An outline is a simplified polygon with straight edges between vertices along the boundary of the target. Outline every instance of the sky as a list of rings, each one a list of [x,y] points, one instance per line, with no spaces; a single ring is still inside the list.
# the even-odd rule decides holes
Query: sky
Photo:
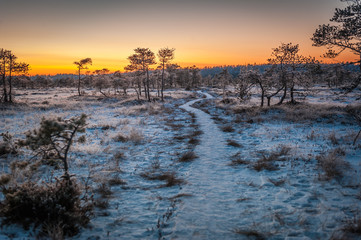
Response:
[[[195,65],[199,67],[220,65],[257,64],[265,63],[270,56],[273,48],[288,42],[300,44],[301,54],[318,58],[325,52],[325,48],[313,47],[310,38],[319,24],[329,23],[335,8],[346,6],[339,0],[175,0],[20,0],[0,0],[0,48],[12,50],[19,60],[30,64],[31,68],[30,75],[41,74],[76,73],[76,68],[73,62],[90,57],[94,61],[89,70],[107,68],[112,71],[121,70],[129,63],[127,59],[137,47],[149,48],[156,53],[161,47],[176,48],[174,62],[184,67]],[[351,61],[356,58],[351,54],[345,53],[337,61]]]

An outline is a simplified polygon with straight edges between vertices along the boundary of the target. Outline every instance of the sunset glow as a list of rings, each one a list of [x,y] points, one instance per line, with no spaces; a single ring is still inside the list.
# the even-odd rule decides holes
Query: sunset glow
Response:
[[[313,47],[310,38],[319,24],[328,23],[334,8],[343,6],[339,0],[317,0],[311,1],[281,0],[265,1],[267,0],[245,1],[226,0],[221,2],[215,1],[165,1],[161,0],[151,1],[108,1],[104,3],[89,1],[84,4],[79,1],[75,3],[68,1],[42,1],[6,0],[0,10],[0,29],[1,33],[0,47],[11,50],[18,56],[19,60],[29,63],[31,67],[30,75],[41,74],[75,73],[76,69],[72,62],[89,57],[93,59],[93,64],[89,70],[107,68],[112,71],[121,70],[128,64],[127,57],[138,47],[147,47],[154,51],[167,46],[176,49],[174,62],[183,67],[194,65],[200,67],[220,65],[257,64],[266,63],[273,49],[283,42],[300,43],[301,54],[320,57],[326,49]],[[351,54],[345,53],[336,61],[352,61],[356,58]]]

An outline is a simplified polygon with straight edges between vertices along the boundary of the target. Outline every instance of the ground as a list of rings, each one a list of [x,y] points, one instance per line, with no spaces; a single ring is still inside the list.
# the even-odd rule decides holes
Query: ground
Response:
[[[353,141],[359,129],[357,121],[347,112],[348,108],[357,107],[357,94],[349,96],[337,95],[318,87],[314,94],[295,105],[286,105],[260,108],[257,96],[242,104],[235,97],[226,102],[218,95],[219,91],[212,89],[205,89],[197,91],[166,91],[166,103],[158,102],[149,103],[126,97],[106,98],[91,94],[80,97],[71,89],[17,90],[17,105],[2,107],[1,113],[0,132],[10,132],[16,138],[24,138],[24,133],[39,126],[41,119],[60,116],[67,118],[85,113],[89,116],[86,131],[86,143],[74,145],[71,150],[70,172],[83,182],[90,177],[96,203],[96,211],[89,228],[83,229],[75,239],[218,239],[222,238],[229,239],[338,239],[345,238],[356,239],[361,237],[346,230],[356,218],[359,222],[361,201],[360,174],[361,138],[353,146]],[[17,226],[3,226],[0,235],[0,239],[23,239],[36,234],[36,230],[24,231]],[[15,157],[0,158],[3,172],[8,171],[8,165]],[[25,151],[18,158],[26,158],[31,154]],[[44,176],[50,174],[50,170],[43,169]]]

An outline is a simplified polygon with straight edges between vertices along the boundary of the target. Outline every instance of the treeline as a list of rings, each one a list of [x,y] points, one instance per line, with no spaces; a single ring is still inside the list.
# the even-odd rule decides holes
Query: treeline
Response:
[[[299,54],[299,44],[284,43],[274,49],[266,65],[228,66],[216,67],[200,69],[196,66],[182,68],[177,64],[172,62],[175,57],[175,49],[164,48],[160,49],[155,53],[148,48],[135,48],[133,54],[128,57],[129,65],[125,67],[125,72],[117,71],[111,74],[108,68],[98,69],[92,72],[88,71],[88,66],[92,64],[92,58],[85,58],[75,62],[77,73],[77,78],[41,76],[29,77],[24,75],[29,67],[26,63],[16,63],[16,57],[8,50],[0,49],[0,73],[2,77],[1,85],[3,90],[0,101],[10,103],[13,99],[12,87],[36,88],[59,87],[76,87],[79,96],[85,93],[84,88],[96,88],[103,96],[122,94],[126,95],[130,88],[137,94],[139,100],[142,96],[149,101],[156,97],[164,100],[163,90],[169,88],[180,88],[191,89],[199,87],[217,87],[222,88],[224,98],[228,94],[227,87],[231,85],[235,91],[236,95],[242,100],[247,99],[252,89],[256,89],[261,97],[261,105],[269,105],[273,96],[280,96],[280,103],[283,103],[287,96],[295,103],[295,94],[299,88],[306,89],[318,83],[325,83],[331,88],[337,88],[349,92],[358,87],[361,81],[361,60],[346,64],[323,64],[312,57]],[[315,47],[328,47],[324,57],[335,58],[346,50],[354,53],[357,59],[361,59],[361,18],[361,1],[345,0],[348,4],[344,9],[336,9],[332,21],[335,25],[327,24],[320,25],[315,31],[311,39]]]

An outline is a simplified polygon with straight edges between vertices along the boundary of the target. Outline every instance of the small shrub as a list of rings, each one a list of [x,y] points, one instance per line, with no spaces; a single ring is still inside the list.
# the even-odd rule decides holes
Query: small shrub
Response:
[[[281,186],[285,184],[286,180],[287,179],[278,179],[280,180],[272,179],[268,178],[269,183],[270,182],[275,186]]]
[[[117,176],[115,177],[114,177],[110,179],[109,180],[108,182],[110,186],[123,185],[127,184],[126,183],[126,182]]]
[[[235,166],[244,165],[248,165],[249,163],[249,161],[245,160],[240,156],[240,152],[237,153],[231,157],[231,163],[229,163],[229,166]]]
[[[102,210],[109,208],[109,203],[108,199],[96,199],[94,202],[94,206],[100,209],[104,209]]]
[[[254,170],[259,171],[266,170],[270,171],[274,171],[279,170],[278,166],[276,166],[274,162],[270,161],[270,160],[263,156],[263,157],[254,163],[253,168]]]
[[[142,133],[134,129],[132,129],[129,134],[128,136],[121,134],[121,133],[117,135],[117,136],[113,138],[114,141],[119,142],[132,142],[137,145],[142,143],[144,139],[144,137]]]
[[[111,185],[103,182],[101,182],[98,186],[96,190],[96,192],[100,194],[102,197],[103,198],[107,198],[111,196],[112,192],[110,186]]]
[[[193,145],[197,145],[201,142],[196,138],[191,138],[188,142],[189,144]]]
[[[221,127],[221,130],[224,132],[234,132],[235,131],[233,127],[230,125],[225,125]]]
[[[203,134],[203,131],[199,130],[196,130],[190,134],[190,137],[197,137]]]
[[[105,131],[111,129],[112,130],[116,129],[116,127],[109,125],[102,125],[101,128],[101,130]]]
[[[347,233],[358,234],[356,235],[361,235],[361,217],[356,215],[354,217],[346,221],[346,224],[344,225],[342,230]]]
[[[198,156],[192,151],[187,151],[189,152],[184,152],[186,153],[182,154],[178,161],[181,162],[190,162],[197,158]]]
[[[229,140],[231,139],[227,140],[227,145],[235,147],[240,148],[243,146],[236,141],[234,140]]]
[[[324,176],[328,179],[335,179],[333,178],[339,179],[343,177],[345,170],[347,170],[350,166],[350,164],[343,159],[337,152],[333,150],[326,154],[323,154],[316,157],[316,159],[318,162],[319,167],[324,171]]]
[[[1,135],[3,140],[0,143],[0,157],[5,157],[10,154],[17,154],[18,152],[18,147],[17,143],[14,142],[13,137],[10,133],[6,132],[7,133],[2,133],[1,132],[0,137]]]
[[[234,233],[245,236],[248,238],[253,239],[259,240],[263,240],[267,239],[265,235],[261,233],[256,230],[252,229],[248,229],[244,230],[240,229],[236,229],[235,228]]]
[[[146,179],[154,181],[154,180],[165,181],[166,181],[166,184],[162,186],[168,187],[171,187],[176,185],[180,185],[184,183],[184,180],[179,178],[177,178],[176,173],[172,171],[168,171],[164,172],[162,171],[158,171],[160,172],[145,172],[141,174],[142,177]]]
[[[114,141],[119,142],[127,142],[128,140],[128,138],[122,134],[119,134],[113,138]]]
[[[277,165],[276,164],[277,161],[282,161],[286,160],[289,154],[290,154],[291,148],[287,146],[282,145],[278,147],[278,149],[269,153],[259,152],[262,156],[254,163],[253,168],[254,170],[259,171],[266,170],[270,171],[274,171],[279,169]]]
[[[65,236],[75,236],[79,231],[81,227],[86,227],[90,220],[93,210],[93,204],[90,198],[81,196],[81,192],[79,184],[73,180],[60,179],[53,183],[49,183],[45,185],[39,185],[29,181],[25,183],[8,186],[2,186],[2,191],[4,199],[1,203],[0,214],[4,219],[2,224],[6,225],[11,224],[20,224],[27,230],[33,223],[35,227],[40,227],[42,232],[46,235],[49,230],[49,226],[57,226],[62,228],[57,230],[58,234]]]
[[[331,142],[333,145],[338,145],[339,143],[336,137],[336,136],[335,132],[332,132],[328,137],[328,138]]]
[[[309,135],[307,135],[307,139],[312,141],[316,139],[316,136],[314,131],[313,129]]]
[[[119,161],[125,158],[125,156],[123,152],[118,151],[114,153],[113,158],[114,160]]]

